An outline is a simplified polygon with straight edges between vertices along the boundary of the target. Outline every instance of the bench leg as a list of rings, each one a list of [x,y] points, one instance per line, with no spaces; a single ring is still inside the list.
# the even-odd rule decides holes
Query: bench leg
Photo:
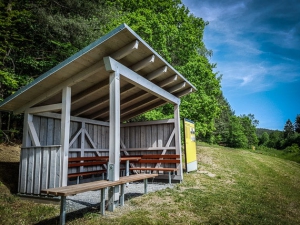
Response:
[[[144,180],[144,193],[147,194],[147,190],[148,180],[147,178],[145,179]]]
[[[109,169],[109,162],[107,162],[107,163],[106,167],[107,165],[106,173],[106,180],[109,180],[108,167]]]
[[[113,186],[115,187],[110,187],[108,190],[108,210],[112,212],[114,211],[115,207],[115,188],[117,187]]]
[[[124,196],[125,192],[124,194],[125,190],[125,184],[121,184],[121,189],[120,202],[120,206],[124,206]]]
[[[66,215],[66,196],[61,196],[61,200],[60,213],[60,225],[65,225]]]
[[[126,176],[129,176],[129,160],[126,160]],[[127,187],[129,183],[126,183]]]
[[[100,207],[100,211],[102,215],[105,215],[105,192],[106,188],[102,188],[101,191],[101,200]]]

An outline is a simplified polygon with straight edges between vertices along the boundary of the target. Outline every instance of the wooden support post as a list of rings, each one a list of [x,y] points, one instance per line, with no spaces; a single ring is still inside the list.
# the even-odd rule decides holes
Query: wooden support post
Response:
[[[147,190],[148,180],[147,178],[145,179],[144,180],[144,193],[147,194]]]
[[[29,123],[27,122],[32,122],[33,118],[33,115],[28,113],[29,112],[25,111],[24,116],[24,121],[23,134],[22,147],[29,147],[30,145],[31,139],[30,141],[29,130]]]
[[[175,138],[176,154],[180,155],[180,162],[179,169],[177,173],[180,177],[181,182],[183,179],[183,175],[182,160],[181,143],[180,126],[180,112],[179,110],[180,104],[175,104],[174,107],[174,116],[175,124],[174,122],[175,128],[174,126],[175,132]]]
[[[129,169],[130,171],[129,166],[129,160],[126,160],[126,176],[129,176]],[[130,183],[126,183],[127,187],[129,184]]]
[[[129,176],[129,160],[126,160],[126,176]]]
[[[100,207],[100,211],[102,215],[105,215],[105,192],[106,188],[102,188],[101,191],[101,200]]]
[[[66,215],[66,196],[61,196],[61,200],[60,211],[60,225],[65,225]]]
[[[61,150],[62,148],[61,157],[61,186],[67,186],[68,165],[68,158],[69,142],[70,122],[71,99],[71,88],[69,87],[64,87],[62,93],[62,106],[61,127]]]
[[[111,73],[110,78],[110,116],[109,120],[110,124],[109,131],[109,153],[108,174],[108,180],[113,181],[119,180],[120,172],[120,75],[118,71]],[[115,207],[115,203],[116,199],[119,199],[119,190],[118,186],[109,188],[109,211],[113,211]]]
[[[125,196],[125,184],[121,184],[121,189],[120,202],[120,206],[124,206],[124,204],[125,198],[124,200]]]
[[[115,208],[115,187],[109,187],[108,190],[108,210],[113,212]]]
[[[85,143],[85,122],[82,122],[81,126],[82,125],[81,131],[82,129],[81,136],[81,142],[80,146],[81,150],[80,153],[80,157],[84,157]],[[84,168],[85,167],[81,166],[80,165],[79,172],[84,172]]]

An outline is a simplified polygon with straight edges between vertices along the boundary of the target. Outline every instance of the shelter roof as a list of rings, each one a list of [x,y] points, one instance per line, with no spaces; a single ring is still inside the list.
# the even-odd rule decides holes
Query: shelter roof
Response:
[[[27,109],[31,107],[50,105],[61,103],[62,88],[66,86],[71,86],[72,96],[71,115],[104,121],[108,121],[109,117],[109,76],[111,72],[103,59],[106,57],[108,62],[116,62],[150,82],[156,87],[165,91],[175,97],[179,98],[196,90],[196,88],[167,62],[156,52],[126,24],[123,24],[112,31],[94,42],[40,76],[32,82],[25,86],[9,97],[0,103],[0,110],[11,111],[17,114],[22,113]],[[120,94],[121,121],[123,121],[167,103],[168,99],[156,95],[148,89],[143,89],[143,85],[138,85],[139,81],[133,82],[127,79],[122,79],[121,75]]]

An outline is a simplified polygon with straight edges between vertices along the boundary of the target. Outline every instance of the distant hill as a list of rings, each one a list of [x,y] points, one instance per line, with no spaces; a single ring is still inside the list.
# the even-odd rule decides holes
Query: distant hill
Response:
[[[262,137],[260,136],[264,133],[263,132],[269,133],[267,134],[271,135],[269,134],[275,131],[283,132],[284,131],[274,130],[263,128],[256,128],[256,134],[258,137]]]

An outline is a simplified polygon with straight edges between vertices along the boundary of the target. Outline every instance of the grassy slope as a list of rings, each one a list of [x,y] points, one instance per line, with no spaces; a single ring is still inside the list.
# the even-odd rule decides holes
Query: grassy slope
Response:
[[[31,202],[21,200],[16,196],[18,180],[20,149],[18,146],[6,146],[0,144],[0,224],[6,225],[15,224],[13,225],[26,224],[33,224],[42,220],[53,217],[59,214],[59,208],[47,205],[39,204],[35,204]]]
[[[185,175],[183,183],[178,185],[173,189],[168,189],[128,200],[125,207],[119,208],[113,213],[108,212],[106,217],[99,216],[98,209],[91,210],[82,217],[80,215],[74,220],[68,220],[68,224],[190,224],[300,224],[300,164],[273,157],[253,153],[249,151],[215,147],[198,147],[198,154],[199,166],[198,171]],[[43,220],[43,224],[54,224],[55,220],[48,221],[44,219],[55,217],[52,215],[58,215],[58,207],[34,204],[19,200],[6,191],[3,195],[3,191],[7,186],[0,183],[0,221],[9,221],[9,223],[30,224]],[[29,210],[31,214],[25,213]],[[1,175],[0,181],[3,181]]]

